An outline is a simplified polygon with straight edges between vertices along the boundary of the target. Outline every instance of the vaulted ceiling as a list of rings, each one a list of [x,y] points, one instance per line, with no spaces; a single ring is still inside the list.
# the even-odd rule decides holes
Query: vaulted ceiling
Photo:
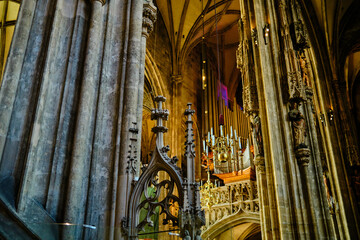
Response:
[[[346,81],[348,93],[350,98],[352,97],[352,88],[356,80],[360,80],[359,74],[360,70],[360,4],[354,0],[310,0],[314,12],[325,41],[329,56],[332,56],[333,71],[337,71],[341,75],[340,78]]]
[[[236,69],[236,50],[239,42],[238,25],[237,23],[240,16],[239,4],[239,0],[178,0],[174,1],[168,0],[157,0],[156,2],[166,26],[172,47],[173,65],[173,74],[181,74],[181,67],[186,57],[193,48],[202,41],[203,34],[207,46],[212,48],[217,58],[217,42],[219,43],[220,71],[223,77],[222,81],[228,86],[238,82],[238,72]]]
[[[183,62],[188,54],[196,45],[200,43],[204,34],[206,45],[212,48],[217,58],[216,50],[217,42],[219,43],[220,49],[219,59],[221,64],[220,69],[222,73],[222,80],[229,88],[235,91],[239,79],[238,72],[236,68],[236,49],[238,44],[239,38],[237,27],[237,22],[240,16],[239,0],[157,0],[155,1],[165,23],[172,47],[173,67],[173,74],[181,74],[181,69]],[[340,54],[346,54],[341,58],[346,59],[350,57],[350,62],[346,66],[345,73],[349,72],[351,77],[353,78],[350,82],[358,75],[360,68],[360,64],[357,63],[360,48],[356,48],[352,47],[354,39],[350,40],[348,38],[358,38],[351,31],[355,30],[348,25],[355,24],[349,19],[354,19],[349,14],[355,4],[356,0],[302,0],[304,5],[312,15],[312,20],[318,30],[320,31],[329,55],[336,58],[330,61],[339,60]],[[352,15],[359,15],[356,10]],[[344,49],[346,44],[349,44],[348,49]],[[229,96],[233,96],[236,92],[232,92]],[[218,40],[215,33],[218,32]],[[342,60],[342,66],[346,60]]]

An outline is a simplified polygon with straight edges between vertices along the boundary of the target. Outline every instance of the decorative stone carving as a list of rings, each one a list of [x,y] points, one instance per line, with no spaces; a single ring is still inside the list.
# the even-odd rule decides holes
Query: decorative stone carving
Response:
[[[186,240],[191,240],[191,238],[188,230],[185,230],[185,231],[183,239]]]
[[[310,156],[311,152],[309,148],[305,147],[301,148],[296,149],[295,154],[297,159],[300,166],[307,166],[310,160]]]
[[[308,66],[306,58],[304,54],[298,54],[299,63],[301,71],[301,74],[303,82],[307,87],[311,87],[310,79],[308,73]]]
[[[323,174],[324,185],[325,187],[326,195],[328,206],[329,206],[330,214],[334,214],[335,213],[334,209],[335,211],[334,203],[334,199],[332,195],[330,185],[330,181],[326,174],[324,172]]]
[[[254,85],[248,85],[244,87],[243,93],[244,111],[249,115],[253,113],[257,113],[259,110],[258,98],[256,85],[252,84]]]
[[[246,42],[247,41],[243,41],[239,43],[238,48],[236,52],[236,57],[237,67],[242,73],[245,69],[243,68],[245,67],[244,60],[245,56],[245,52],[248,47],[248,46]]]
[[[251,117],[251,123],[253,134],[253,139],[255,143],[255,155],[258,156],[262,156],[264,155],[263,146],[263,142],[261,128],[261,124],[260,117],[256,114],[255,116]]]
[[[293,43],[295,50],[302,51],[306,48],[309,48],[306,31],[305,31],[303,23],[299,18],[298,20],[293,23],[293,33],[292,37],[293,39]]]
[[[256,171],[261,174],[264,173],[265,173],[265,160],[263,156],[256,156],[256,158],[254,160],[254,164],[256,168]]]
[[[132,136],[130,138],[131,143],[129,146],[129,153],[127,162],[126,173],[129,174],[134,174],[134,176],[137,172],[136,167],[138,161],[137,160],[137,143],[136,145],[137,139],[138,130],[136,127],[136,122],[133,122],[134,126],[134,127],[129,129],[129,130],[132,134]]]
[[[143,10],[143,17],[142,30],[142,34],[146,39],[152,31],[153,29],[153,27],[157,17],[157,10],[152,1],[153,0],[146,0],[144,1]]]
[[[204,234],[209,229],[215,224],[226,218],[230,216],[235,215],[242,211],[246,212],[257,213],[259,212],[259,208],[258,203],[259,200],[258,195],[256,188],[256,182],[250,180],[240,181],[242,182],[233,183],[228,185],[215,188],[212,191],[214,196],[218,198],[215,205],[211,205],[211,209],[203,205],[205,212],[206,220],[206,225],[202,229]]]
[[[297,102],[297,103],[305,100],[305,93],[302,80],[301,75],[299,71],[295,71],[291,72],[288,72],[287,77],[288,84],[289,88],[289,100],[292,102]]]
[[[306,148],[307,148],[307,145],[305,144],[306,130],[306,124],[305,119],[301,112],[296,108],[293,108],[289,113],[289,119],[291,120],[292,124],[293,131],[294,135],[295,149]]]
[[[164,128],[162,124],[162,121],[167,119],[168,115],[167,110],[162,109],[162,104],[166,99],[161,96],[155,98],[155,101],[158,102],[158,108],[152,111],[152,119],[157,119],[157,125],[153,131],[157,133],[156,143],[156,147],[152,155],[152,158],[146,169],[145,168],[139,179],[133,187],[130,198],[129,209],[127,218],[122,223],[124,233],[128,229],[127,235],[132,237],[137,236],[138,232],[143,229],[146,225],[150,226],[154,225],[151,218],[156,213],[155,209],[160,208],[160,210],[164,215],[163,225],[167,224],[171,221],[173,226],[178,226],[179,224],[178,210],[175,210],[171,207],[176,205],[183,206],[184,193],[183,188],[183,181],[179,170],[172,163],[176,162],[175,159],[170,159],[167,155],[169,148],[168,146],[164,147],[163,144],[163,134]],[[140,210],[145,211],[146,215],[145,219],[139,219]],[[164,179],[159,179],[160,173],[167,175]],[[160,194],[165,192],[165,196],[160,196]],[[155,191],[149,192],[152,187]],[[162,190],[166,188],[166,192]],[[141,198],[145,195],[145,199]]]
[[[239,19],[239,31],[240,39],[238,48],[236,53],[237,67],[240,70],[243,83],[243,94],[244,110],[247,115],[249,115],[254,112],[258,112],[259,110],[255,76],[253,55],[252,52],[252,43],[246,34],[245,30],[245,22]],[[246,18],[245,14],[243,17]]]
[[[253,30],[252,28],[251,35],[251,36],[255,45],[259,44],[258,43],[258,37],[257,30],[255,27]]]
[[[184,239],[196,239],[196,236],[201,234],[200,228],[205,224],[205,217],[204,212],[201,208],[200,201],[199,185],[195,181],[194,163],[195,157],[195,150],[194,139],[192,115],[195,113],[195,110],[191,109],[191,103],[186,104],[188,107],[185,111],[185,116],[187,116],[187,122],[186,120],[187,127],[186,131],[185,152],[185,160],[187,167],[187,180],[183,183],[184,195],[184,203],[180,215],[180,222],[181,220],[180,228],[182,229],[181,234]]]

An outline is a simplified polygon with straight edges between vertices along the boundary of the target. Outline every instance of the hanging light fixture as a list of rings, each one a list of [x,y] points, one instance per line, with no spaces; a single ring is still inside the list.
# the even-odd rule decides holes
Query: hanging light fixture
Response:
[[[231,152],[233,152],[232,147],[231,149],[230,141],[228,136],[225,137],[223,131],[224,119],[222,105],[222,92],[221,75],[220,68],[219,39],[218,35],[217,16],[216,0],[214,0],[215,21],[216,33],[217,60],[218,79],[219,99],[219,110],[220,108],[219,114],[220,136],[215,138],[211,127],[211,139],[209,133],[206,145],[204,140],[204,151],[208,157],[208,148],[210,147],[216,161],[225,162],[229,161],[231,158]],[[203,39],[204,37],[204,17],[203,19]]]
[[[217,186],[213,183],[211,181],[210,177],[210,173],[209,166],[207,172],[207,177],[208,177],[206,182],[200,186],[200,191],[202,206],[207,206],[209,209],[214,205],[218,204],[219,200],[215,195],[214,193]]]
[[[201,0],[202,6],[201,14],[202,20],[202,45],[201,43],[202,49],[202,87],[203,91],[205,89],[207,85],[206,84],[206,56],[205,45],[204,40],[205,42],[204,31],[204,14],[203,4],[203,0]]]

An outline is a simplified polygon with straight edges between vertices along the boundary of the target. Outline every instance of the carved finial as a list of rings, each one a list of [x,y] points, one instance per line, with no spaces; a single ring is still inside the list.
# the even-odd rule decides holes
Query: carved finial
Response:
[[[168,129],[164,126],[163,125],[163,120],[168,120],[169,111],[167,109],[163,109],[162,106],[163,102],[167,101],[166,100],[166,98],[162,96],[158,96],[154,99],[156,103],[157,101],[158,107],[159,108],[153,109],[152,108],[151,116],[151,120],[157,120],[157,122],[156,126],[152,128],[153,133],[157,133],[157,142],[159,147],[162,147],[163,145],[163,133],[167,132]]]
[[[134,174],[134,176],[137,172],[136,166],[137,162],[137,150],[136,146],[138,130],[137,127],[137,123],[135,122],[133,122],[133,127],[128,130],[132,133],[132,136],[130,137],[131,143],[129,146],[130,150],[129,148],[128,154],[129,153],[127,162],[126,173],[129,174]]]
[[[195,112],[195,110],[191,109],[191,103],[188,103],[187,106],[188,107],[185,111],[185,115],[187,116],[187,122],[186,120],[187,127],[186,132],[185,151],[185,155],[187,166],[187,177],[189,181],[190,184],[194,181],[195,177],[194,168],[193,170],[195,155],[195,150],[194,139],[193,126],[192,128],[193,122],[191,118],[191,117]]]
[[[184,114],[188,116],[188,120],[186,121],[192,121],[191,118],[191,117],[195,112],[195,110],[191,109],[192,103],[189,103],[187,104],[188,108],[186,109]]]

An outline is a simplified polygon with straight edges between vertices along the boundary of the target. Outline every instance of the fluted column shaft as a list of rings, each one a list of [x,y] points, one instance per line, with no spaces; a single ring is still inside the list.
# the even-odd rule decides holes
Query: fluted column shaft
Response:
[[[142,120],[143,107],[144,87],[144,75],[145,67],[146,45],[147,39],[152,31],[153,30],[154,22],[156,21],[156,17],[157,11],[151,0],[148,0],[144,2],[142,25],[141,51],[141,57],[140,62],[141,64],[140,69],[138,89],[137,116],[136,121],[138,126],[139,134],[138,132],[137,149],[137,158],[139,162],[141,158],[141,142]],[[140,173],[140,165],[138,162],[137,167],[136,176],[138,177]]]
[[[120,140],[119,157],[119,169],[117,182],[115,228],[115,239],[120,239],[124,238],[120,230],[121,221],[126,215],[128,211],[128,200],[132,182],[134,177],[133,173],[126,171],[127,163],[127,159],[130,143],[131,145],[129,129],[133,127],[133,122],[136,122],[138,110],[138,96],[139,92],[138,85],[140,80],[141,50],[139,51],[141,44],[142,25],[143,3],[142,1],[131,1],[130,10],[129,34],[128,43],[126,69],[125,76],[123,105]]]
[[[76,146],[73,151],[71,160],[67,196],[65,204],[66,205],[65,212],[64,221],[76,224],[75,227],[64,228],[63,239],[80,239],[82,235],[83,226],[85,218],[85,210],[83,206],[86,205],[88,190],[90,168],[91,166],[94,135],[94,127],[96,120],[96,113],[97,109],[102,62],[103,48],[99,47],[99,43],[104,41],[105,27],[103,23],[106,19],[106,8],[98,7],[99,2],[92,2],[93,6],[90,22],[90,29],[88,39],[88,46],[86,50],[86,56],[84,68],[84,75],[79,102],[79,111],[77,116],[76,129],[74,141],[74,146]]]

